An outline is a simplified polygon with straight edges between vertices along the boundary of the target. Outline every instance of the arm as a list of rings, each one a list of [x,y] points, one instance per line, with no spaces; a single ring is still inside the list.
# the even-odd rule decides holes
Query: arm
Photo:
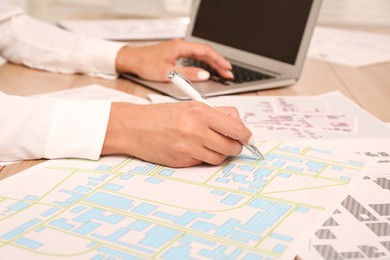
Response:
[[[116,70],[115,65],[117,52],[126,44],[85,37],[36,20],[24,14],[21,9],[11,5],[0,3],[0,55],[13,63],[22,64],[31,68],[63,73],[74,73],[78,72],[88,74],[92,76],[109,77],[111,78],[116,77]]]
[[[107,101],[46,100],[12,96],[0,92],[0,118],[3,123],[0,128],[0,160],[21,160],[43,158],[67,158],[71,157],[97,160],[100,155],[113,154],[127,154],[148,161],[174,167],[185,167],[202,163],[219,164],[228,156],[238,155],[242,149],[241,143],[246,143],[252,134],[245,126],[239,118],[236,110],[232,108],[214,109],[202,103],[196,102],[184,102],[167,104],[139,105],[128,103],[111,103]]]
[[[142,106],[125,103],[112,103],[105,101],[67,101],[39,100],[10,96],[0,92],[0,120],[2,124],[0,128],[0,160],[8,160],[75,157],[79,158],[96,159],[102,154],[128,154],[142,159],[177,167],[194,165],[203,162],[218,164],[229,155],[237,155],[242,149],[241,143],[246,143],[250,135],[249,131],[236,116],[230,116],[195,102]],[[22,14],[21,10],[0,4],[0,52],[9,60],[36,68],[62,72],[80,72],[92,75],[113,75],[117,72],[133,72],[145,78],[153,80],[166,80],[166,73],[175,67],[176,60],[181,57],[193,57],[208,62],[222,72],[230,68],[230,64],[208,46],[176,40],[148,47],[134,48],[106,41],[82,37],[36,21]],[[199,69],[193,68],[186,69],[176,68],[192,80],[199,80]],[[238,114],[233,110],[227,109],[231,115]],[[41,37],[42,34],[51,35],[56,37]],[[24,35],[25,27],[29,28],[28,33]]]
[[[96,159],[100,156],[110,112],[110,101],[62,101],[35,99],[6,95],[0,91],[0,160],[20,160],[42,158],[52,158],[75,157],[91,159]],[[23,14],[22,9],[6,4],[2,1],[0,5],[0,54],[11,61],[17,63],[21,63],[29,67],[67,73],[76,72],[87,73],[91,75],[108,76],[116,76],[115,63],[117,52],[125,45],[96,39],[86,38],[37,21]]]
[[[22,160],[44,158],[62,158],[73,157],[91,159],[99,159],[101,148],[103,144],[110,112],[110,107],[111,103],[108,101],[99,101],[38,99],[7,95],[0,91],[0,161],[7,161]]]
[[[167,73],[174,68],[191,80],[197,81],[208,79],[209,73],[196,67],[180,68],[175,67],[176,60],[183,57],[192,57],[208,63],[222,76],[226,78],[233,78],[230,63],[208,45],[177,40],[173,40],[150,46],[142,47],[130,47],[125,44],[88,37],[70,32],[34,19],[24,14],[22,10],[14,6],[0,3],[0,54],[9,61],[37,69],[41,69],[53,72],[68,73],[84,73],[92,76],[109,77],[116,77],[118,72],[132,72],[143,78],[158,81],[167,81]]]

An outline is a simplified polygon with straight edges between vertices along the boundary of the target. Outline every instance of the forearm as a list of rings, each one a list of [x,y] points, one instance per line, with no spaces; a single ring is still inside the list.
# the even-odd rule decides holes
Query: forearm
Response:
[[[110,101],[89,101],[85,100],[81,101],[64,101],[49,99],[37,99],[22,97],[10,96],[0,92],[0,122],[2,122],[0,129],[0,161],[7,161],[46,158],[60,158],[75,157],[95,160],[99,158],[105,135],[110,111]]]
[[[0,23],[0,52],[3,57],[12,62],[25,65],[34,68],[63,73],[74,73],[78,72],[103,77],[116,76],[116,59],[118,51],[126,44],[107,41],[99,39],[82,36],[36,20],[24,14],[17,8],[8,5],[0,4],[2,9]]]

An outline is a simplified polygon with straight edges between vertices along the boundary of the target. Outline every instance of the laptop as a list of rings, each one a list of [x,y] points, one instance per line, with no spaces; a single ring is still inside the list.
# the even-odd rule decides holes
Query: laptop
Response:
[[[299,0],[295,1],[285,0],[195,0],[191,13],[191,21],[185,39],[189,41],[209,44],[230,61],[233,66],[234,81],[225,80],[218,76],[214,70],[210,70],[211,77],[209,81],[193,83],[208,97],[240,93],[289,86],[295,84],[299,79],[319,12],[322,0]],[[171,83],[163,83],[144,80],[132,74],[122,74],[122,76],[143,85],[178,99],[188,99],[188,97]],[[198,66],[206,69],[212,69],[199,61],[188,59],[178,60],[181,66]],[[244,77],[239,73],[243,72]]]

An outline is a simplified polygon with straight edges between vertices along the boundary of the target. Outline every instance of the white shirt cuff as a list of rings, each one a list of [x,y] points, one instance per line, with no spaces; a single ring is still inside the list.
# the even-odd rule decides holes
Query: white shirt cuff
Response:
[[[99,39],[95,38],[92,38],[87,40],[83,48],[81,57],[82,57],[81,63],[84,71],[89,72],[88,74],[92,76],[96,76],[106,78],[115,77],[117,76],[116,67],[116,58],[118,53],[120,49],[126,45],[126,43],[114,42]]]
[[[43,157],[48,159],[55,158],[60,158],[75,157],[96,160],[99,158],[104,141],[110,113],[111,101],[62,100],[56,104],[54,111],[46,146]]]

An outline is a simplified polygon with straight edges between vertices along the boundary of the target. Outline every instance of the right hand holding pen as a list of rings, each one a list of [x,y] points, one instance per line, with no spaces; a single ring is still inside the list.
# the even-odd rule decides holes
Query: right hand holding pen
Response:
[[[105,140],[103,145],[102,154],[127,154],[148,161],[172,167],[186,167],[200,164],[204,162],[213,165],[221,164],[229,156],[236,156],[242,152],[242,143],[247,143],[252,134],[239,117],[237,110],[232,107],[227,107],[215,109],[203,103],[191,101],[189,102],[170,103],[147,105],[138,105],[127,103],[112,103],[110,117]]]

